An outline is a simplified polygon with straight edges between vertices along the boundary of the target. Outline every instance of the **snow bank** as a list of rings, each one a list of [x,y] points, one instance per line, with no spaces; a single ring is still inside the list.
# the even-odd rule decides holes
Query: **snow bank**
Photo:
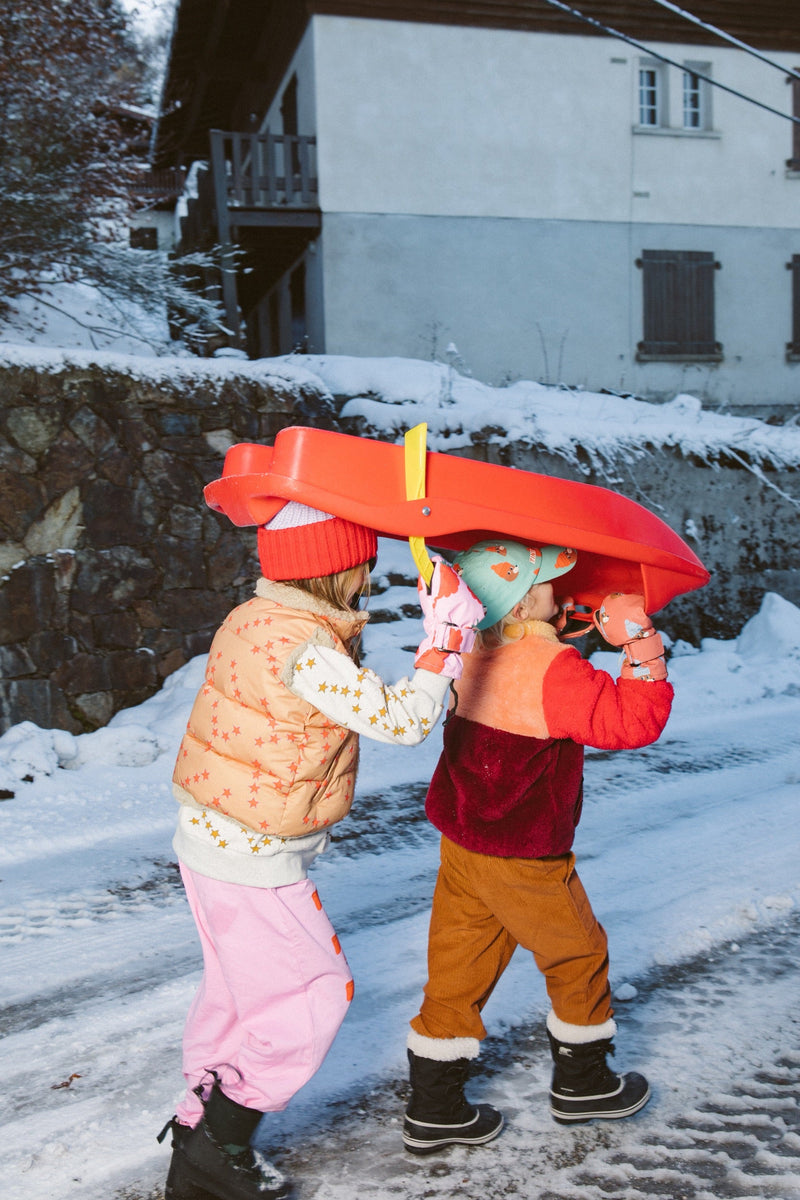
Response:
[[[705,410],[697,398],[682,394],[663,405],[634,398],[550,387],[529,380],[506,387],[493,387],[460,374],[448,364],[409,359],[301,355],[248,361],[228,358],[202,359],[179,356],[147,357],[110,351],[68,350],[38,346],[0,344],[0,365],[54,373],[70,367],[95,367],[161,385],[214,387],[238,378],[290,393],[318,394],[321,408],[334,403],[342,419],[354,421],[363,433],[387,440],[399,440],[406,429],[425,420],[429,428],[428,444],[432,450],[459,450],[480,442],[533,444],[562,457],[586,473],[585,454],[597,466],[615,459],[645,457],[660,449],[673,448],[685,456],[713,462],[725,457],[747,464],[793,468],[800,464],[800,428],[793,425],[775,427],[755,418],[743,418]]]

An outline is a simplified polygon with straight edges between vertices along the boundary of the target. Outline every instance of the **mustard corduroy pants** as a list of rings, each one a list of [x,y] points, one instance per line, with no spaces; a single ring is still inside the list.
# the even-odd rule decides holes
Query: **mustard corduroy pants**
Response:
[[[428,946],[428,980],[420,1013],[410,1023],[416,1032],[429,1038],[483,1038],[487,1034],[480,1014],[518,945],[530,951],[543,974],[553,1011],[560,1020],[576,1025],[603,1025],[611,1016],[606,932],[597,920],[576,871],[574,854],[535,859],[494,857],[468,851],[442,837],[441,862],[433,899]]]

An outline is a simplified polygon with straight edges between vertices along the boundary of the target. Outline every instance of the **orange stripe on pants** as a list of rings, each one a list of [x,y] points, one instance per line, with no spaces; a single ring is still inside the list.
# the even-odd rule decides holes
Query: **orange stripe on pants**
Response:
[[[577,1025],[601,1024],[611,1016],[606,933],[595,917],[574,867],[574,854],[537,859],[503,858],[472,853],[442,837],[441,862],[433,900],[428,947],[428,980],[420,1013],[410,1023],[417,1032],[431,1038],[485,1037],[486,1031],[480,1014],[518,945],[530,951],[544,976],[554,1013],[562,1020]]]

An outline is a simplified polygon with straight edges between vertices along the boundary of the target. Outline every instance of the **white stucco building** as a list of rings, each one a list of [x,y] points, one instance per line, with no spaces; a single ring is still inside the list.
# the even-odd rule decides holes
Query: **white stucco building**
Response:
[[[215,87],[209,72],[208,9],[223,5],[180,0],[165,96],[165,114],[182,88],[182,107],[160,123],[158,153],[208,158],[211,127],[240,134],[226,140],[224,190],[217,158],[219,236],[246,248],[255,267],[235,292],[251,354],[283,353],[295,347],[334,354],[444,357],[448,347],[475,376],[493,383],[522,377],[663,398],[688,390],[711,405],[787,412],[800,406],[800,164],[792,113],[800,108],[793,69],[800,68],[800,7],[706,0],[691,11],[761,53],[761,58],[651,1],[578,3],[581,13],[629,37],[627,42],[545,3],[510,4],[262,3],[262,24],[234,46],[229,21],[246,17],[244,0],[232,0],[220,20],[214,54],[241,65],[239,80]],[[191,75],[193,37],[205,54],[206,75]]]

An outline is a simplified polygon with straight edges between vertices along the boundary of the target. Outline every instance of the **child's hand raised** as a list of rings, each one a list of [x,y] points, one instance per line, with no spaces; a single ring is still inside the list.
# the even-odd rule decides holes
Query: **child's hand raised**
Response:
[[[415,659],[415,666],[454,679],[460,678],[462,670],[461,654],[470,651],[474,646],[476,627],[484,615],[484,608],[455,570],[436,554],[433,559],[435,565],[430,587],[420,578],[418,582],[418,593],[426,636],[420,644]]]
[[[667,672],[662,639],[644,608],[644,597],[636,594],[613,593],[605,598],[593,618],[596,627],[607,642],[624,650],[626,660],[621,671],[622,678],[631,678],[649,681],[667,679]]]

